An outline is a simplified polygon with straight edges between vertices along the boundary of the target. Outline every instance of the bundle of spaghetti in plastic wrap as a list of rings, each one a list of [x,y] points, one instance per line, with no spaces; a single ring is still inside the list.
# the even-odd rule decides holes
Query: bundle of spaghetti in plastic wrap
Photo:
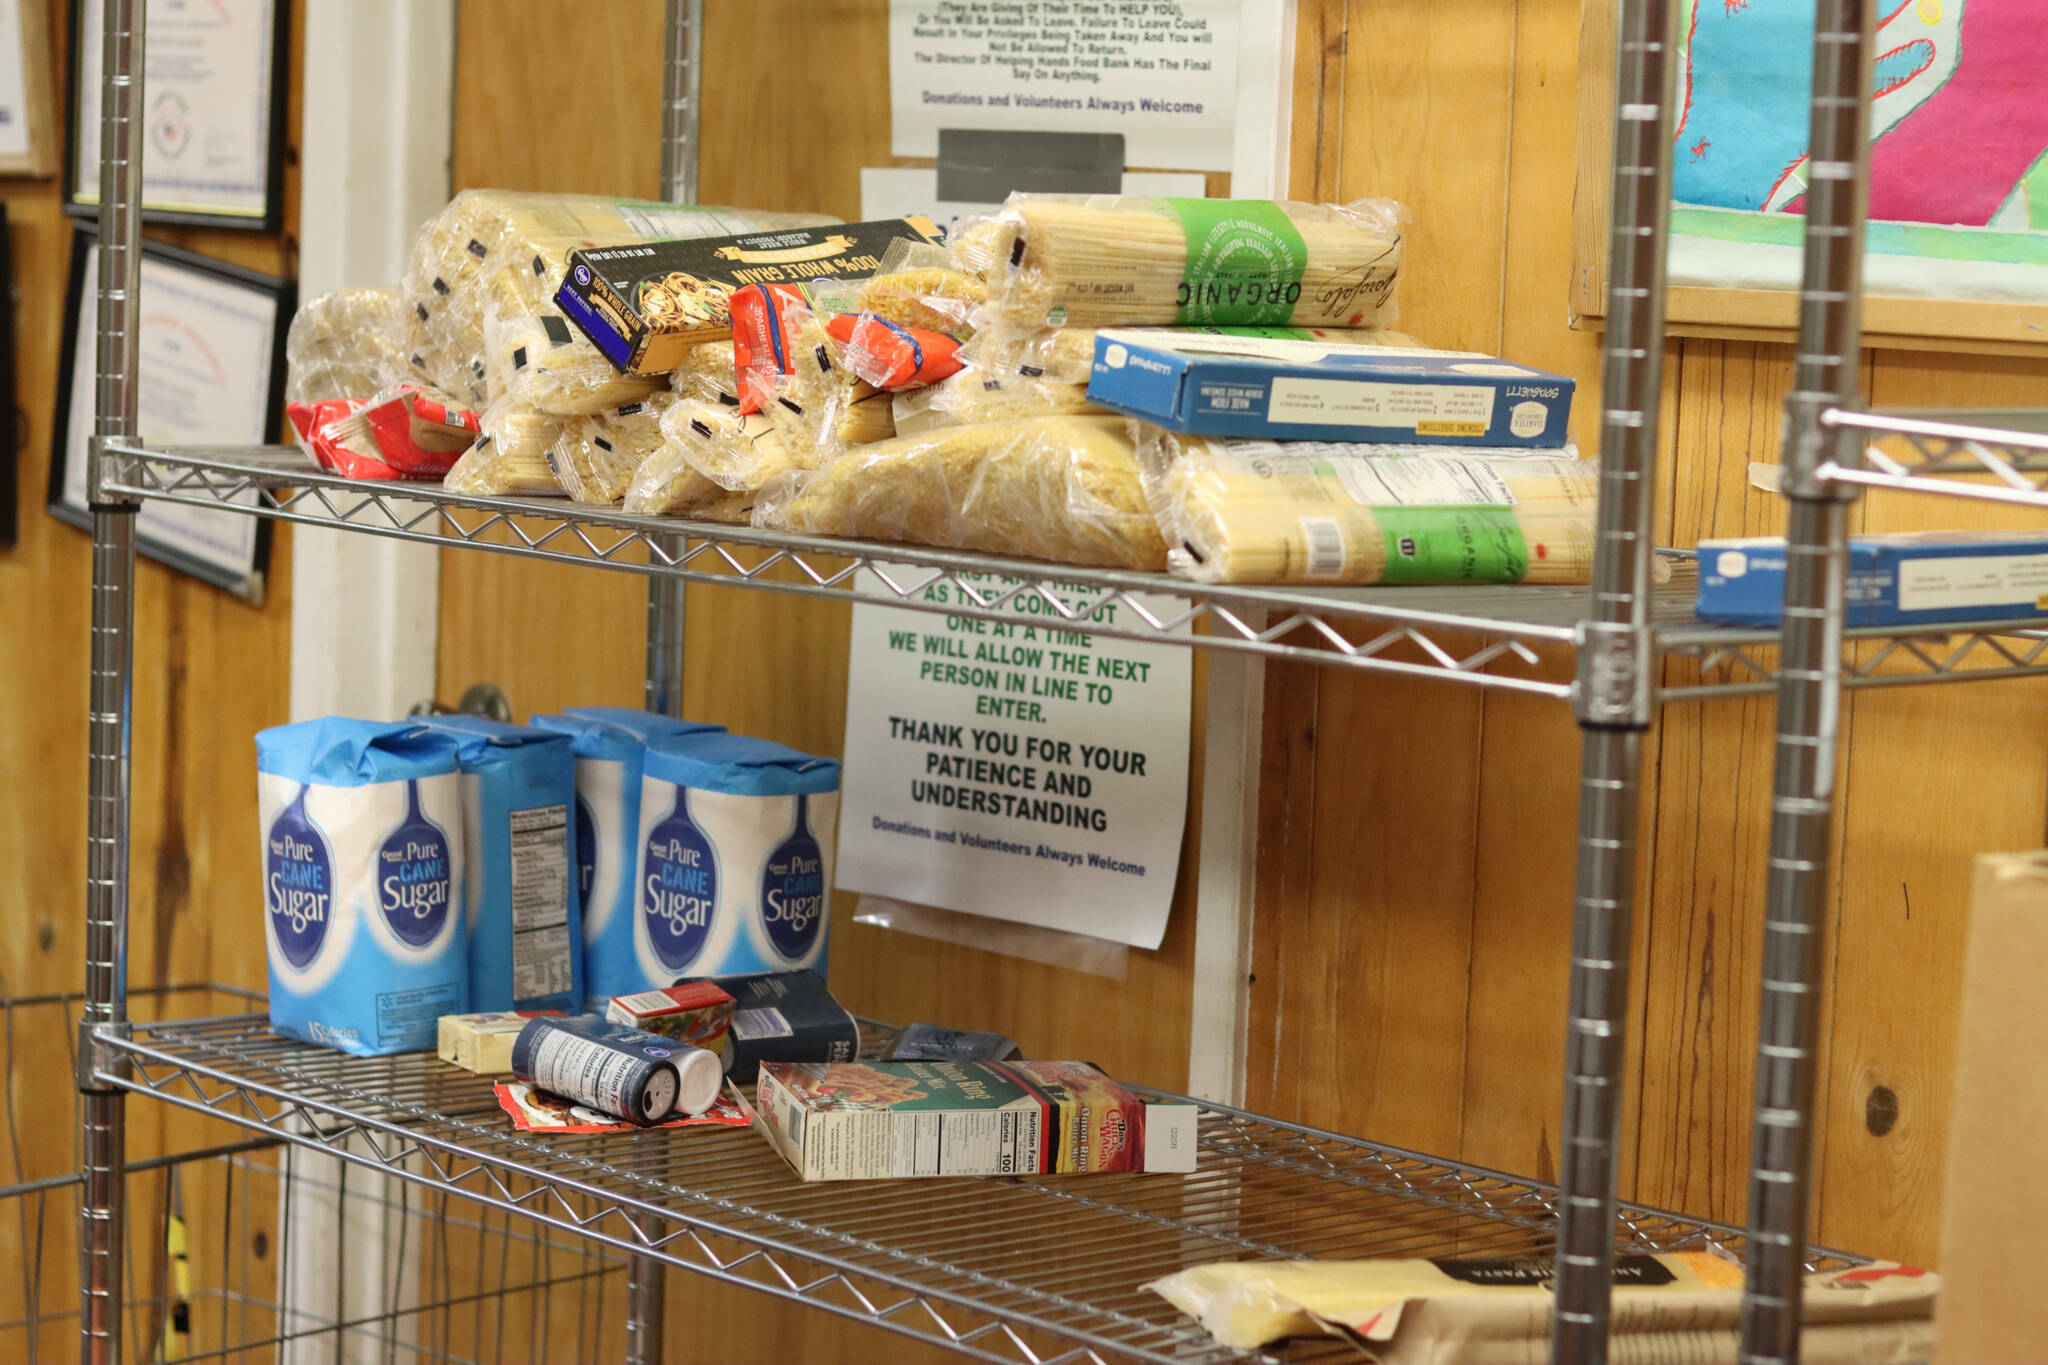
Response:
[[[1133,451],[1133,424],[1122,418],[1042,417],[950,429],[897,438],[848,452],[815,473],[786,475],[762,490],[755,509],[755,524],[812,533],[869,538],[1024,556],[1077,565],[1156,569],[1165,565],[1165,547],[1145,499]]]
[[[507,316],[547,316],[569,250],[579,247],[716,236],[783,227],[819,225],[838,221],[828,216],[677,205],[579,195],[549,195],[468,189],[424,225],[414,244],[401,286],[409,327],[408,360],[417,372],[454,393],[482,402],[487,392],[484,327],[486,297]],[[508,311],[523,302],[525,312]]]
[[[662,415],[663,444],[642,462],[626,494],[624,505],[628,512],[745,524],[750,518],[756,488],[795,467],[771,419],[763,412],[742,416],[733,408],[681,396]]]
[[[989,307],[1009,328],[1188,324],[1383,327],[1392,320],[1403,249],[1399,205],[1389,200],[1362,200],[1344,205],[1268,201],[1048,195],[1013,193],[996,217],[987,276]]]
[[[447,489],[476,496],[559,495],[562,491],[547,457],[572,419],[534,411],[503,400],[482,412],[479,437],[444,477]]]
[[[551,304],[536,305],[517,296],[516,291],[494,287],[487,292],[484,312],[485,382],[493,403],[509,401],[519,406],[560,416],[591,415],[641,400],[664,386],[660,377],[624,375]]]
[[[1597,489],[1596,462],[1575,459],[1576,451],[1485,450],[1311,442],[1245,441],[1183,436],[1145,426],[1137,449],[1148,498],[1172,552],[1172,567],[1198,581],[1244,583],[1583,583],[1590,580]]]
[[[861,379],[846,366],[839,344],[815,315],[805,312],[792,316],[788,372],[776,378],[761,406],[770,414],[795,457],[806,467],[815,468],[846,447],[869,444],[895,435],[890,395]],[[749,410],[743,390],[741,411]]]
[[[1042,378],[1059,383],[1086,384],[1091,376],[1097,327],[1076,327],[1017,329],[981,324],[959,350],[963,364],[998,375]],[[1355,345],[1427,349],[1427,344],[1406,333],[1380,329],[1269,327],[1169,327],[1156,329],[1168,333],[1200,332],[1316,341],[1328,346]],[[987,314],[977,314],[977,323],[983,323]]]
[[[897,433],[908,435],[943,427],[1019,419],[1034,415],[1101,415],[1109,411],[1088,401],[1085,383],[1062,383],[1051,379],[998,374],[969,368],[930,388],[896,395],[892,407]]]
[[[562,491],[577,502],[593,505],[612,505],[621,502],[641,464],[665,443],[660,421],[664,412],[676,399],[672,393],[662,392],[603,414],[569,419],[547,457]]]
[[[404,306],[396,290],[359,288],[331,291],[302,304],[290,325],[286,342],[286,403],[303,403],[368,397],[409,379]]]

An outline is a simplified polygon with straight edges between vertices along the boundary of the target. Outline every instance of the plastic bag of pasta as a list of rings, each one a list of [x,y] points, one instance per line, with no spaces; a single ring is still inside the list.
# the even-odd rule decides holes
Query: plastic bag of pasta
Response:
[[[698,520],[743,524],[750,520],[755,495],[746,489],[727,486],[708,478],[700,467],[694,443],[675,433],[708,433],[697,439],[707,443],[719,440],[726,424],[758,423],[767,428],[765,415],[741,418],[727,409],[684,398],[669,406],[661,422],[668,439],[639,465],[625,496],[624,508],[628,513],[675,516]],[[787,471],[786,463],[776,467],[776,473]]]
[[[1360,200],[1346,206],[1274,201],[1046,195],[1013,193],[998,214],[988,281],[989,306],[1007,327],[1160,325],[1384,327],[1392,320],[1403,251],[1399,205],[1389,200]]]
[[[705,343],[691,349],[670,377],[671,387],[677,395],[716,405],[737,408],[741,402],[738,386],[735,345],[730,339]]]
[[[306,403],[367,397],[409,380],[404,307],[396,289],[342,289],[319,296],[303,304],[291,322],[286,341],[287,380],[285,402]]]
[[[892,438],[896,433],[890,394],[858,381],[848,387],[801,392],[788,377],[782,378],[763,407],[800,467],[816,468],[845,451]]]
[[[905,239],[893,243],[884,254],[875,275],[853,282],[853,307],[835,310],[873,314],[904,327],[920,328],[962,338],[972,333],[971,315],[986,302],[987,289],[981,278],[956,268],[948,247]]]
[[[1590,580],[1598,469],[1568,446],[1561,452],[1495,451],[1315,442],[1279,442],[1188,437],[1145,426],[1137,451],[1149,499],[1172,552],[1172,568],[1200,581],[1242,583],[1584,583]]]
[[[534,305],[494,291],[487,297],[484,328],[486,385],[494,403],[504,402],[560,416],[593,415],[644,399],[664,386],[660,378],[621,374],[612,363],[551,304]]]
[[[947,234],[947,245],[952,269],[973,279],[986,282],[1000,262],[998,241],[1001,231],[996,215],[978,215],[957,220]]]
[[[794,531],[961,548],[1089,566],[1155,569],[1165,566],[1165,548],[1144,496],[1133,451],[1134,425],[1123,418],[1041,417],[1027,420],[960,427],[894,439],[849,452],[814,474],[786,476],[763,490],[756,506],[756,525],[784,525]]]
[[[1088,401],[1085,383],[1061,383],[1049,379],[999,375],[968,368],[933,387],[897,395],[892,406],[897,433],[907,435],[947,426],[1019,419],[1035,415],[1105,415],[1109,411]]]
[[[558,496],[562,491],[547,457],[572,419],[537,412],[502,401],[481,413],[481,435],[446,474],[444,483],[449,490],[476,496]]]
[[[1058,383],[1087,384],[1092,372],[1097,327],[1034,328],[1021,331],[1000,326],[979,325],[973,336],[962,344],[960,353],[964,364],[999,376],[1042,378]],[[1169,327],[1156,330],[1171,333],[1201,332],[1316,341],[1326,346],[1357,345],[1426,349],[1426,344],[1409,334],[1391,330],[1281,327]],[[977,315],[978,325],[987,319],[986,312]]]
[[[661,417],[666,450],[673,449],[688,464],[717,487],[732,491],[751,491],[784,473],[813,466],[798,462],[773,418],[766,410],[745,415],[730,407],[681,397]]]
[[[675,399],[673,393],[663,392],[600,415],[570,419],[547,457],[562,491],[577,502],[592,505],[616,505],[624,497],[640,464],[664,444],[660,417]]]

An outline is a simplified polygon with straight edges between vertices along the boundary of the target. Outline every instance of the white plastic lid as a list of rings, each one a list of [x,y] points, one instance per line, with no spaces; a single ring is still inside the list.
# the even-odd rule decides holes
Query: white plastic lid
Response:
[[[677,1083],[667,1070],[656,1070],[648,1079],[642,1099],[644,1106],[643,1121],[650,1123],[660,1122],[672,1112]]]
[[[722,1088],[724,1077],[724,1067],[718,1054],[702,1048],[690,1047],[679,1051],[673,1059],[676,1066],[679,1082],[674,1111],[692,1116],[700,1115],[713,1106]]]

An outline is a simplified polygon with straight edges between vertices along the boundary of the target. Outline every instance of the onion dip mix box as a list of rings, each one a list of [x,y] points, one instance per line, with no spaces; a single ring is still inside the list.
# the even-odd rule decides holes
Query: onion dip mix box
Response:
[[[914,1062],[763,1063],[756,1095],[761,1131],[805,1181],[884,1178],[1117,1172],[1188,1173],[1196,1170],[1196,1105],[1152,1102],[1083,1062]]]

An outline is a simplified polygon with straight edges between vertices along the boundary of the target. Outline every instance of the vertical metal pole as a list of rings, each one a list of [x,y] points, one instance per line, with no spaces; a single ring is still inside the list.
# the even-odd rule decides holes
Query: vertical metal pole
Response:
[[[661,192],[665,201],[694,204],[697,196],[703,0],[668,0],[662,126]],[[685,584],[679,579],[657,576],[649,578],[645,708],[670,715],[681,715],[684,652]],[[672,558],[682,553],[683,537],[666,537],[660,544]]]
[[[137,351],[142,78],[144,5],[132,0],[104,0],[99,269],[94,443],[92,456],[93,566],[89,730],[86,997],[77,1057],[82,1116],[82,1190],[80,1231],[81,1359],[89,1365],[118,1365],[122,1355],[121,1295],[125,1238],[125,1108],[124,1093],[94,1076],[118,1060],[102,1054],[95,1031],[126,1024],[129,798],[135,504],[105,494],[105,442],[131,440],[137,435]]]
[[[667,0],[661,159],[661,194],[668,202],[693,203],[697,200],[704,0]],[[685,624],[685,584],[678,578],[656,576],[649,578],[645,702],[647,710],[678,716],[682,715]],[[633,1257],[628,1265],[626,1365],[660,1365],[663,1355],[665,1274],[663,1262],[649,1257]],[[681,554],[685,538],[673,535],[658,542],[672,560]],[[646,1230],[658,1237],[659,1224]]]
[[[1829,408],[1857,405],[1871,70],[1869,0],[1820,0],[1816,16],[1801,310],[1794,389],[1788,400],[1783,488],[1789,500],[1787,566],[1752,1145],[1747,1260],[1740,1360],[1792,1364],[1800,1356],[1801,1291],[1806,1259],[1820,996],[1834,813],[1848,508],[1856,487],[1828,481],[1825,465],[1860,465],[1863,447],[1855,432],[1827,425]]]
[[[1563,1365],[1599,1365],[1606,1360],[1614,1238],[1619,1120],[1624,1087],[1631,928],[1636,874],[1635,846],[1642,738],[1654,715],[1654,657],[1649,635],[1653,499],[1662,377],[1666,233],[1670,182],[1673,6],[1670,0],[1621,0],[1618,23],[1608,311],[1605,336],[1600,496],[1589,619],[1581,629],[1576,705],[1583,741],[1552,1357]]]

